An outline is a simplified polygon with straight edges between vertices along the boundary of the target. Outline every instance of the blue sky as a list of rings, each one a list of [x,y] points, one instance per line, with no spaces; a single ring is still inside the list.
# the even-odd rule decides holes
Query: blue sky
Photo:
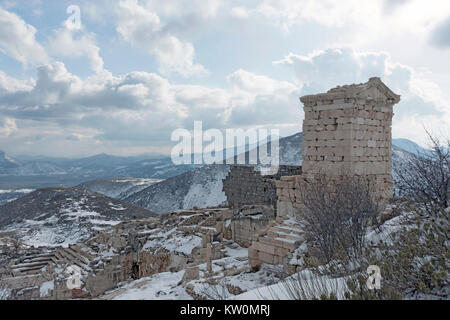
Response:
[[[195,120],[203,120],[203,128],[276,128],[285,136],[300,131],[303,114],[298,98],[304,94],[323,92],[338,85],[365,82],[369,77],[378,76],[394,91],[402,95],[402,101],[396,106],[393,124],[393,137],[410,139],[425,144],[424,126],[440,135],[449,135],[450,121],[450,1],[398,0],[359,1],[353,0],[260,0],[256,1],[192,0],[123,0],[119,1],[1,0],[0,5],[0,149],[12,154],[41,154],[53,156],[85,156],[103,152],[124,155],[151,152],[169,153],[174,143],[170,141],[171,132],[178,128],[192,129]],[[74,30],[68,22],[67,8],[71,5],[79,6],[81,27]]]

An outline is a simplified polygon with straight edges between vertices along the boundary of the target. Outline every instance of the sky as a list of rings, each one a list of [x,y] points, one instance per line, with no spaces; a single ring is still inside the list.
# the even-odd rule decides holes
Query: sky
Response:
[[[37,155],[75,157],[106,153],[118,155],[131,155],[153,152],[168,154],[176,142],[171,141],[171,133],[178,128],[193,129],[194,121],[203,121],[203,129],[252,128],[279,129],[282,137],[301,131],[304,114],[299,96],[323,92],[339,85],[365,82],[371,77],[379,77],[403,100],[394,107],[393,137],[409,139],[426,146],[426,129],[437,135],[449,137],[450,130],[450,0],[398,0],[250,0],[244,1],[226,0],[119,0],[76,1],[54,0],[0,0],[0,149],[11,155]]]

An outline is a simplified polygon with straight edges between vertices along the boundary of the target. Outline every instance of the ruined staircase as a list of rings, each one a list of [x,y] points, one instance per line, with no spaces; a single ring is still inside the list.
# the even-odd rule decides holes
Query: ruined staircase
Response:
[[[257,269],[262,264],[284,264],[285,260],[285,257],[299,247],[304,241],[303,233],[292,219],[285,220],[277,219],[277,220],[270,222],[268,226],[255,234],[252,244],[249,248],[249,261],[250,265],[253,269]]]
[[[11,271],[14,276],[21,276],[28,275],[39,274],[41,269],[45,267],[50,263],[53,262],[54,256],[54,252],[46,252],[44,253],[27,255],[14,261],[9,267]]]

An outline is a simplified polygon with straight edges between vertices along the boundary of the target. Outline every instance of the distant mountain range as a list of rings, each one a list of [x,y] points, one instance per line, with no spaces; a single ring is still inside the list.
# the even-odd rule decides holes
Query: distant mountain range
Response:
[[[10,184],[7,190],[0,190],[0,202],[8,202],[0,206],[0,233],[7,232],[26,244],[37,246],[63,246],[85,240],[93,236],[97,231],[125,220],[152,216],[158,214],[196,207],[201,208],[227,205],[222,182],[228,174],[230,166],[225,164],[216,164],[201,166],[186,165],[178,166],[174,165],[169,158],[147,160],[132,158],[103,155],[74,160],[62,160],[53,165],[59,170],[48,170],[48,175],[36,175],[34,181],[39,187],[39,183],[54,183],[53,177],[58,176],[55,172],[64,169],[63,177],[73,182],[74,178],[86,180],[74,188],[47,188],[34,191],[29,189],[15,190]],[[280,165],[301,165],[301,152],[303,137],[301,133],[279,139],[280,153]],[[17,160],[7,156],[2,151],[0,162],[3,172],[18,172],[17,176],[2,175],[1,180],[15,178],[27,180],[30,176],[21,176],[25,168],[34,168],[38,171],[48,167],[43,165],[43,160]],[[396,144],[407,148],[411,151],[418,150],[418,146],[409,140],[393,140],[393,167],[399,166],[410,153]],[[97,178],[101,175],[114,176],[113,178]],[[119,178],[125,175],[137,178]]]
[[[216,206],[225,204],[226,200],[222,190],[222,181],[226,176],[229,169],[228,165],[174,165],[169,157],[150,159],[144,159],[140,157],[120,157],[103,154],[81,159],[55,159],[54,163],[49,163],[50,159],[26,159],[22,157],[20,161],[6,156],[2,151],[0,162],[0,175],[3,174],[0,184],[0,188],[11,189],[0,193],[0,203],[12,200],[21,196],[15,189],[22,188],[30,188],[34,189],[51,186],[74,186],[87,189],[115,198],[126,201],[158,213],[190,208],[194,206],[201,207]],[[303,138],[302,132],[279,139],[280,155],[280,165],[301,165],[301,153]],[[423,150],[420,146],[407,139],[393,139],[393,156],[394,166],[401,161],[407,154]],[[266,148],[267,144],[259,147]],[[26,173],[35,175],[22,175]]]
[[[145,158],[145,156],[129,157],[121,157],[103,154],[81,159],[71,159],[26,157],[22,156],[21,160],[17,160],[7,156],[4,152],[0,152],[0,190],[9,189],[35,189],[47,187],[71,187],[88,180],[99,179],[111,179],[127,177],[135,178],[156,179],[164,179],[175,176],[200,166],[196,165],[174,165],[170,157]]]
[[[189,209],[195,206],[202,208],[226,205],[226,198],[222,188],[222,181],[227,175],[229,171],[229,165],[207,165],[152,185],[140,191],[125,198],[120,199],[148,209],[158,213],[164,213],[182,209]],[[302,132],[297,134],[279,139],[280,157],[280,165],[301,165],[301,153],[303,138]],[[409,153],[401,148],[393,145],[393,166],[399,165]],[[264,144],[261,148],[267,147]],[[411,145],[415,144],[411,141]]]

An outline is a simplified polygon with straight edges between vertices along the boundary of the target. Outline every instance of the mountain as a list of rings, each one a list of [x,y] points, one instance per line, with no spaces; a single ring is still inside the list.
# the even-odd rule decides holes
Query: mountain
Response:
[[[116,179],[100,179],[92,180],[78,184],[75,188],[83,189],[87,189],[113,198],[120,199],[128,196],[131,194],[136,193],[154,184],[163,181],[160,179],[154,179],[132,178],[118,178]]]
[[[222,181],[226,176],[229,170],[229,165],[216,164],[214,165],[207,165],[198,169],[176,176],[153,185],[123,199],[123,200],[148,209],[158,213],[164,213],[182,209],[189,209],[195,206],[201,208],[220,206],[226,204],[226,199],[222,189]],[[280,159],[280,165],[301,165],[301,152],[303,137],[302,133],[298,133],[293,135],[279,139]],[[393,167],[400,165],[410,153],[397,146],[393,145]],[[263,148],[268,146],[266,144],[260,147]]]
[[[30,189],[23,189],[13,190],[10,189],[6,190],[0,190],[0,205],[4,204],[5,203],[13,201],[35,190]]]
[[[4,152],[0,150],[0,171],[3,170],[12,169],[10,168],[15,168],[21,165],[22,164],[18,161],[6,155],[5,152]]]
[[[296,134],[286,137],[278,139],[279,154],[280,160],[280,164],[287,165],[301,165],[301,151],[303,139],[302,133],[296,133]],[[249,156],[252,151],[258,151],[258,147],[261,150],[266,150],[270,153],[271,147],[270,142],[258,146],[254,146],[254,148],[249,151],[245,151],[245,164],[249,164]],[[227,156],[226,162],[233,161],[233,158]],[[259,155],[257,160],[259,165],[260,162]],[[234,159],[235,163],[237,158],[235,154]]]
[[[0,189],[35,189],[53,187],[73,187],[87,180],[104,179],[113,179],[124,177],[154,179],[164,179],[178,175],[198,167],[198,165],[174,165],[170,157],[153,154],[129,157],[123,157],[101,154],[90,157],[79,159],[72,159],[41,157],[30,157],[22,156],[20,162],[8,157],[2,152],[0,155]]]
[[[124,198],[123,200],[158,213],[165,213],[179,210],[192,208],[196,206],[200,208],[213,207],[226,204],[226,197],[222,190],[222,181],[228,174],[230,167],[226,165],[214,164],[212,165],[206,165],[202,167],[168,179],[148,187],[141,191]]]
[[[222,181],[228,174],[230,166],[222,164],[215,164],[211,165],[206,165],[202,167],[168,179],[144,189],[139,192],[122,199],[126,201],[158,213],[165,213],[177,210],[188,209],[195,207],[203,208],[210,207],[221,206],[226,204],[226,196],[222,190],[223,186]],[[298,133],[287,137],[279,139],[280,160],[280,164],[285,165],[301,165],[301,149],[303,138],[302,133]],[[267,148],[267,144],[263,144],[260,148]],[[248,161],[248,154],[246,158]]]
[[[422,153],[428,151],[424,148],[423,148],[416,143],[410,140],[402,138],[398,138],[400,139],[392,139],[392,144],[395,146],[408,152],[414,154]]]
[[[106,181],[80,186],[117,198],[122,199],[129,198],[132,194],[143,190],[142,186],[128,189],[123,195],[117,194],[120,185],[127,189],[126,183],[110,184],[105,180],[116,180],[123,177],[128,177],[140,179],[168,179],[201,167],[203,165],[175,165],[169,157],[152,156],[148,155],[129,157],[120,157],[103,154],[81,159],[47,158],[36,158],[26,161],[25,157],[21,157],[22,161],[12,160],[3,153],[0,153],[4,163],[8,163],[8,168],[0,166],[0,190],[35,189],[51,187],[72,187],[84,182],[94,180],[104,180]],[[302,132],[279,139],[280,155],[280,165],[301,165]],[[394,161],[397,156],[395,152],[398,147],[400,157],[410,153],[405,148],[411,151],[421,148],[412,141],[405,139],[393,139]],[[268,145],[262,145],[262,149]],[[178,198],[177,202],[182,201]]]
[[[65,246],[86,240],[93,236],[97,230],[101,230],[126,220],[156,216],[153,212],[135,206],[88,190],[79,189],[53,188],[38,190],[30,193],[19,199],[0,206],[0,232],[14,232],[17,239],[26,244],[37,246]]]

